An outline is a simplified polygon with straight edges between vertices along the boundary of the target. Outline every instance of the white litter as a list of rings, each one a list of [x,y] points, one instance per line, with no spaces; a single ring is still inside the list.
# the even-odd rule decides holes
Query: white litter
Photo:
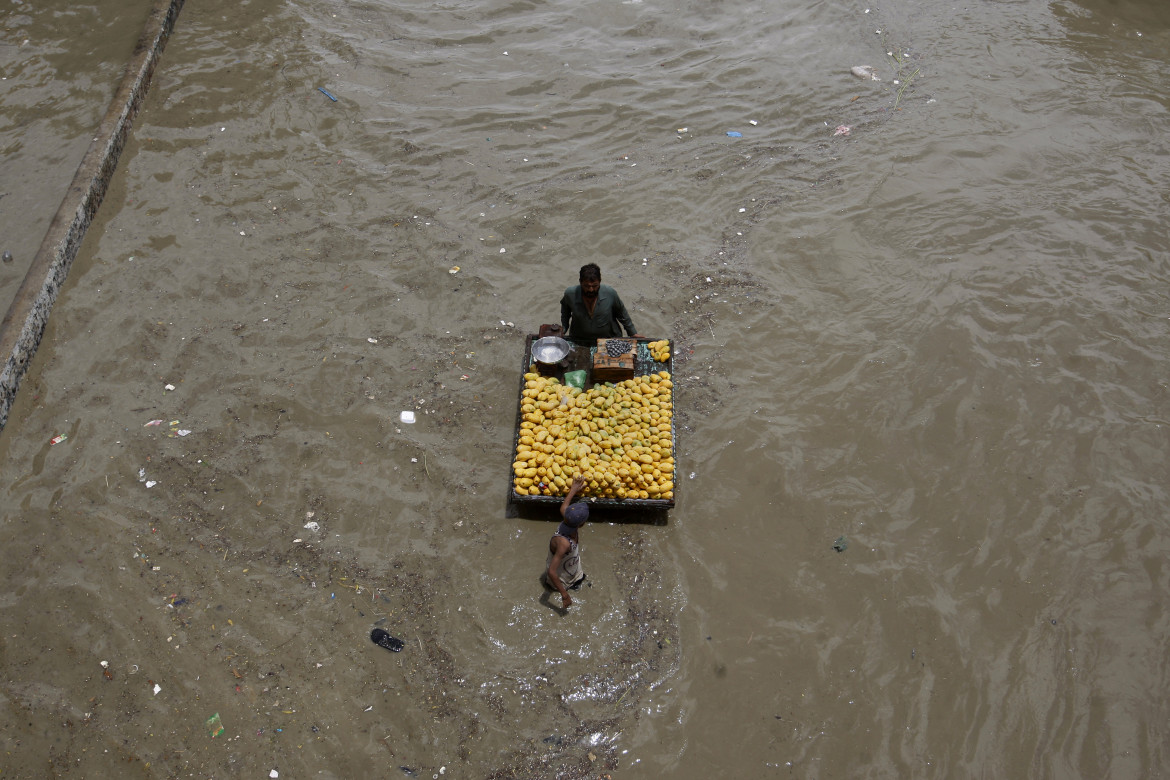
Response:
[[[153,690],[154,695],[157,695],[162,690],[160,686],[157,684],[155,684]]]
[[[402,411],[400,414],[400,421],[407,424],[413,424],[415,421],[415,415],[413,411]]]

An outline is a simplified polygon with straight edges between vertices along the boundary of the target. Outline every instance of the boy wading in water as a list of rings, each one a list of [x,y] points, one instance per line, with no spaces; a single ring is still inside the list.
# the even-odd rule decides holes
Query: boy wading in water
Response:
[[[564,609],[573,604],[568,589],[578,589],[586,577],[581,568],[578,546],[578,530],[588,519],[590,509],[583,503],[572,504],[574,498],[585,486],[585,480],[579,476],[574,478],[570,488],[560,508],[560,513],[564,519],[550,540],[546,571],[544,575],[545,583],[561,593]]]

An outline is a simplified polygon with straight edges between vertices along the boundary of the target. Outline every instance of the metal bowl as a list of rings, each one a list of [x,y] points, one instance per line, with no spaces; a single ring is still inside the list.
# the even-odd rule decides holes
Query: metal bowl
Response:
[[[534,360],[543,364],[556,364],[565,358],[571,350],[570,344],[564,339],[559,337],[542,337],[533,342],[531,352]]]

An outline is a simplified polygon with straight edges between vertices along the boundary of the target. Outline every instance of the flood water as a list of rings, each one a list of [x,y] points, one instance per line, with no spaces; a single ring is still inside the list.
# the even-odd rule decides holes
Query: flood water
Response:
[[[180,777],[711,778],[1146,778],[1170,766],[1167,462],[1170,455],[1170,246],[1166,226],[1170,171],[1170,7],[1160,0],[850,4],[811,2],[362,2],[189,0],[179,19],[108,196],[79,256],[0,443],[0,766],[5,777]],[[553,513],[509,512],[505,500],[525,334],[557,319],[560,293],[591,260],[625,299],[640,333],[675,340],[678,505],[664,517],[599,511],[581,533],[586,585],[565,613],[539,584]],[[113,54],[78,49],[69,84],[6,48],[5,112],[19,94],[33,137],[5,124],[4,225],[19,223],[10,170],[39,171],[27,154],[58,155],[66,184],[93,128],[59,120],[15,88],[68,91],[99,118],[121,70]],[[131,48],[145,13],[72,5],[126,35]],[[63,191],[36,201],[23,219],[48,221]],[[396,655],[369,642],[376,626],[406,642]],[[878,82],[849,73],[873,65]]]

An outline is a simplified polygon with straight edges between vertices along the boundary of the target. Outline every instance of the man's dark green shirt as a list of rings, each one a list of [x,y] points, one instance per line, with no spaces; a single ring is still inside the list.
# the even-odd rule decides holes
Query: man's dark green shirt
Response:
[[[561,323],[568,339],[591,342],[601,338],[618,337],[622,335],[619,323],[625,330],[628,336],[632,336],[637,332],[623,303],[613,288],[603,284],[599,288],[597,300],[591,317],[584,302],[582,289],[580,285],[567,288],[561,302]]]

